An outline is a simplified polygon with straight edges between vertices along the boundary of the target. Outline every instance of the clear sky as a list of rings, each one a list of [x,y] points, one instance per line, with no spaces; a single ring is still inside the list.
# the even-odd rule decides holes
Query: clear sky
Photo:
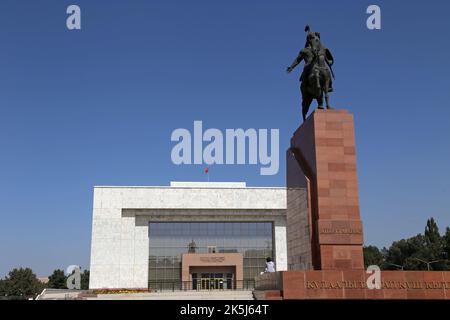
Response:
[[[450,104],[449,99],[450,1],[335,1],[149,0],[120,1],[52,0],[1,0],[0,5],[0,277],[16,266],[29,266],[39,275],[48,275],[53,270],[77,263],[85,269],[89,264],[93,185],[168,185],[170,181],[206,181],[203,165],[175,166],[171,161],[171,132],[178,127],[192,130],[194,120],[202,120],[205,128],[280,128],[280,169],[277,175],[261,176],[257,165],[211,166],[210,181],[246,181],[249,186],[285,186],[284,154],[292,133],[300,124],[299,70],[288,76],[285,71],[305,42],[304,25],[309,23],[313,30],[321,32],[323,42],[334,54],[336,79],[332,102],[335,107],[350,109],[355,116],[360,202],[366,243],[385,247],[395,240],[423,232],[427,217],[435,217],[442,231],[450,222]],[[82,31],[69,31],[66,27],[66,7],[77,3],[82,9]],[[366,9],[371,3],[381,6],[382,30],[372,32],[366,28]]]

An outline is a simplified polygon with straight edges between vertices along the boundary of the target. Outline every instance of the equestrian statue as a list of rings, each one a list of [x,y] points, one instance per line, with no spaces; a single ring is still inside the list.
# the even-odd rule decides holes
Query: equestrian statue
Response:
[[[300,89],[302,96],[302,112],[303,120],[305,120],[311,104],[312,100],[316,99],[318,104],[318,109],[324,109],[323,104],[323,97],[325,97],[327,109],[332,109],[329,100],[329,93],[333,91],[333,87],[332,87],[334,76],[332,68],[334,61],[333,57],[329,49],[324,46],[321,41],[319,32],[312,32],[307,24],[305,28],[307,35],[305,47],[301,50],[297,57],[287,69],[288,73],[292,72],[294,68],[304,60],[305,64],[300,79]]]

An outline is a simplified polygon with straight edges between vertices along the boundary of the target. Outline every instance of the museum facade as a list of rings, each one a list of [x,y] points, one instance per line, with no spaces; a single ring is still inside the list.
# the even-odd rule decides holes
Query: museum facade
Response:
[[[94,187],[94,194],[90,272],[90,288],[131,289],[178,289],[209,290],[216,289],[253,288],[255,277],[264,271],[266,258],[270,257],[274,260],[277,271],[287,270],[286,213],[286,188],[267,187],[248,187],[243,182],[171,182],[170,186],[156,187],[126,187],[104,186]]]

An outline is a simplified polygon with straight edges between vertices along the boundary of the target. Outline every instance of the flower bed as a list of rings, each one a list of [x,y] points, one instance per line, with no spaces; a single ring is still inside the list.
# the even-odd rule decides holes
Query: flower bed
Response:
[[[95,289],[97,290],[93,290],[95,294],[123,294],[142,293],[146,293],[150,291],[147,289]]]

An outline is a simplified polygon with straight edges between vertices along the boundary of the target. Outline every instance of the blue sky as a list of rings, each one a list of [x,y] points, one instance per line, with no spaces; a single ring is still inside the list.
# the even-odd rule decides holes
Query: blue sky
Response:
[[[194,120],[202,120],[205,128],[280,128],[280,170],[276,176],[261,176],[257,165],[214,166],[210,167],[211,181],[245,181],[252,186],[285,186],[284,150],[288,147],[290,136],[300,123],[299,70],[289,76],[284,71],[304,44],[306,22],[321,33],[323,42],[332,50],[335,58],[335,91],[331,97],[334,107],[351,109],[355,116],[360,201],[366,244],[385,246],[396,240],[422,232],[427,218],[434,216],[442,230],[450,224],[450,152],[449,23],[450,5],[448,1],[242,1],[169,1],[1,0],[0,9],[0,277],[16,266],[30,266],[38,275],[48,275],[53,270],[77,263],[86,269],[89,263],[93,185],[166,185],[172,180],[205,181],[204,165],[176,166],[171,163],[171,132],[178,127],[192,129]],[[77,3],[82,9],[82,31],[68,31],[66,27],[66,7]],[[373,32],[366,28],[366,7],[371,4],[379,4],[382,11],[382,30]]]

